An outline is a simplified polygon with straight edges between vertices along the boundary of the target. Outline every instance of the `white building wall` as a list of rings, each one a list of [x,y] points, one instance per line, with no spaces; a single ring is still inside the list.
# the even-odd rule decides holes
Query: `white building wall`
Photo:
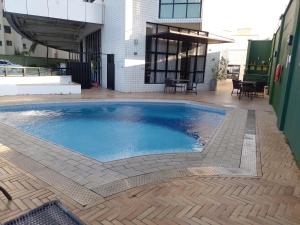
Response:
[[[172,19],[164,20],[158,18],[159,10],[159,0],[121,0],[117,1],[113,0],[105,0],[105,16],[104,25],[101,32],[102,34],[102,53],[115,54],[115,76],[115,90],[123,92],[154,92],[163,91],[165,85],[161,84],[144,84],[145,74],[145,56],[146,34],[146,22],[161,23],[165,24],[165,23],[177,25],[187,23],[185,24],[199,22],[199,28],[201,19]],[[106,87],[107,79],[106,56],[103,56],[102,81],[104,87]],[[208,90],[209,76],[205,78],[205,84],[200,85],[200,89]]]
[[[103,52],[102,59],[102,83],[104,87],[107,87],[107,58],[106,54],[115,54],[115,79],[116,81],[115,86],[116,90],[121,90],[124,88],[122,87],[124,76],[125,49],[125,28],[124,24],[125,18],[125,0],[106,0],[105,2],[104,0],[105,6],[104,25],[101,29],[101,40],[102,54]]]
[[[158,84],[144,84],[145,76],[145,59],[146,37],[146,22],[157,22],[158,18],[159,5],[159,1],[155,0],[126,0],[127,5],[126,6],[126,22],[125,47],[126,51],[124,83],[122,91],[127,92],[142,92],[159,91],[163,90],[164,85]]]
[[[221,53],[219,52],[210,52],[207,54],[206,65],[205,74],[205,78],[204,82],[201,86],[201,89],[204,90],[210,90],[210,84],[212,79],[216,77],[215,76],[213,69],[215,69],[217,65],[218,67],[220,62],[221,57]]]

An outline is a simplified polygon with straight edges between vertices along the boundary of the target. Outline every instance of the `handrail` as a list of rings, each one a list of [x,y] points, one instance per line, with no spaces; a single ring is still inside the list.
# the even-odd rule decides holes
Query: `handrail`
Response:
[[[35,76],[54,76],[52,75],[58,76],[62,76],[67,75],[68,68],[52,68],[38,67],[34,67],[14,66],[0,66],[0,77],[16,77]]]

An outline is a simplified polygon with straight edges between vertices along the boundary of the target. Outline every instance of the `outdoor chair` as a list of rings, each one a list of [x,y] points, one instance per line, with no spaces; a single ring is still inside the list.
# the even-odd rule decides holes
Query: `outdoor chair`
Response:
[[[32,210],[25,214],[17,218],[7,222],[2,225],[84,225],[84,223],[82,222],[66,209],[65,209],[59,201],[52,201]]]
[[[239,99],[241,99],[242,96],[246,96],[252,100],[255,95],[256,91],[255,86],[255,84],[251,83],[242,83],[239,95]]]
[[[13,200],[12,199],[11,195],[1,186],[0,185],[0,190],[9,201]]]
[[[265,82],[256,82],[255,89],[255,94],[258,95],[264,95],[264,87],[268,84]]]
[[[197,96],[198,92],[198,83],[188,83],[186,89],[186,93],[195,93]]]
[[[167,93],[171,91],[169,90],[173,90],[173,92],[176,92],[176,84],[173,80],[169,79],[166,79],[165,81],[165,85],[164,92]]]
[[[176,93],[179,88],[180,90],[180,92],[184,92],[186,89],[186,84],[184,83],[177,83],[176,81],[175,85],[176,87],[176,91],[175,91]]]
[[[237,91],[236,94],[239,95],[241,90],[242,82],[241,80],[232,80],[233,89],[232,90],[231,95],[233,95],[235,90]]]

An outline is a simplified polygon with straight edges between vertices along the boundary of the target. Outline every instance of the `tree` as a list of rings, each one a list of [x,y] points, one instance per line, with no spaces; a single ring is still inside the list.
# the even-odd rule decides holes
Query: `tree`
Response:
[[[214,72],[215,79],[220,80],[226,80],[227,78],[228,61],[225,57],[222,56],[218,64],[217,62],[213,68],[212,69],[213,74]]]
[[[35,52],[38,44],[37,42],[33,42],[30,47],[29,51],[28,52],[29,56]]]

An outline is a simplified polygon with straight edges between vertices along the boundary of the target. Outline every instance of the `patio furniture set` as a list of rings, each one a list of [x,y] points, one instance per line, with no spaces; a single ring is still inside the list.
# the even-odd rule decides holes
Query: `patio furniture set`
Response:
[[[236,80],[232,80],[233,88],[231,95],[233,95],[236,90],[236,93],[239,97],[240,100],[243,96],[246,96],[252,100],[254,96],[255,97],[260,95],[263,96],[264,96],[264,89],[267,84],[266,82],[254,81],[246,81]]]
[[[180,79],[166,79],[165,83],[165,87],[164,92],[167,93],[171,93],[169,92],[176,93],[177,93],[179,89],[181,93],[195,93],[197,96],[197,93],[198,83],[190,82],[190,80]]]

